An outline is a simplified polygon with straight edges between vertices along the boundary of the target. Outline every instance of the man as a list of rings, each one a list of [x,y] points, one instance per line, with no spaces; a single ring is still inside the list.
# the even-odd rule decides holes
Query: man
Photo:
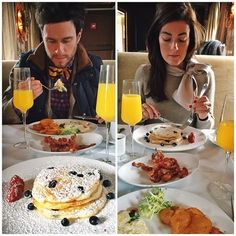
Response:
[[[27,120],[27,124],[47,117],[58,118],[73,118],[74,115],[81,115],[96,116],[96,100],[99,77],[100,66],[103,62],[99,57],[89,54],[80,42],[83,31],[84,21],[84,9],[82,3],[45,3],[37,4],[36,15],[36,20],[40,28],[43,40],[37,48],[28,52],[22,54],[18,62],[15,66],[20,67],[30,67],[31,73],[32,86],[34,101],[34,106],[28,111]],[[14,107],[12,100],[12,87],[10,85],[3,95],[3,123],[21,123],[21,114]],[[57,90],[50,91],[42,86],[53,87],[58,78],[62,80],[67,91],[61,92]]]

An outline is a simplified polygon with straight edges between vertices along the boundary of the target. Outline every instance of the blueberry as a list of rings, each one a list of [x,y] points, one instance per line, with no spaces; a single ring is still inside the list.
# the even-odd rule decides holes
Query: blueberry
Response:
[[[149,136],[149,133],[146,133],[146,136]]]
[[[24,193],[24,197],[29,198],[33,197],[32,196],[32,194],[31,190],[26,190]]]
[[[109,192],[106,196],[107,199],[110,200],[115,198],[115,194],[111,192]]]
[[[67,218],[63,218],[61,221],[61,224],[64,226],[69,226],[70,223],[68,219]]]
[[[162,143],[159,145],[164,146],[164,144]]]
[[[103,178],[102,174],[100,172],[100,178],[98,179],[102,180]]]
[[[54,167],[49,167],[46,169],[54,169]]]
[[[83,186],[78,186],[78,189],[83,193],[84,193],[84,189]]]
[[[97,225],[99,222],[99,218],[96,216],[91,216],[89,219],[90,224],[95,225]]]
[[[109,180],[104,180],[103,182],[103,186],[106,187],[112,186],[111,185],[111,181]]]
[[[173,143],[172,146],[174,146],[174,147],[178,145],[175,143]]]
[[[51,188],[55,188],[57,183],[57,181],[56,180],[52,180],[51,182],[50,180],[48,187]]]
[[[78,177],[83,177],[85,175],[81,174],[77,174]]]
[[[75,171],[70,171],[69,174],[73,175],[77,175],[77,172]]]
[[[150,141],[150,139],[145,140],[149,143]]]
[[[34,210],[35,208],[35,207],[33,203],[29,203],[27,207],[29,210]]]

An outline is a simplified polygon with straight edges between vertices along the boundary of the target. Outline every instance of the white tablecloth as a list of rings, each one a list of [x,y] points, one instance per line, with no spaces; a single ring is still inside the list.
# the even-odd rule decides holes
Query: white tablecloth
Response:
[[[202,197],[218,205],[231,217],[231,209],[230,202],[225,201],[221,201],[213,198],[210,194],[208,190],[208,186],[210,182],[223,175],[225,163],[225,155],[223,150],[209,140],[201,147],[191,150],[185,152],[199,156],[199,166],[196,172],[191,176],[184,181],[170,185],[167,187],[175,188],[190,192]],[[141,189],[140,187],[134,186],[126,183],[118,178],[118,197],[134,191]],[[143,154],[143,156],[150,155],[154,150],[149,149],[145,148],[134,142],[134,148],[135,152]],[[233,173],[234,169],[234,164],[231,158],[229,162],[229,169],[227,175],[227,180],[233,185],[234,177]],[[121,132],[127,134],[128,141],[126,147],[129,152],[131,148],[130,141],[131,143],[131,137],[129,127],[123,125],[119,125],[119,128],[125,128],[125,131]],[[207,136],[213,131],[211,130],[202,130]],[[122,164],[123,163],[118,163],[118,169]]]
[[[194,193],[218,205],[231,217],[231,210],[229,202],[213,199],[208,190],[208,184],[217,177],[222,176],[224,168],[225,156],[224,151],[208,140],[203,146],[186,152],[197,155],[200,160],[199,167],[195,173],[186,181],[175,184],[171,187]],[[12,146],[13,144],[23,140],[23,125],[2,125],[2,168],[4,169],[20,162],[31,159],[46,156],[49,154],[44,154],[30,150],[19,149]],[[104,142],[96,148],[81,155],[88,158],[100,160],[104,159],[105,153],[105,142]],[[130,192],[140,189],[140,187],[130,185],[118,179],[118,196],[121,196]],[[135,151],[140,153],[142,155],[151,155],[152,150],[143,147],[135,143]],[[233,161],[230,159],[228,174],[228,179],[233,185],[233,173],[234,169]],[[124,132],[127,136],[127,149],[129,152],[130,146],[130,141],[129,128],[126,126],[118,126],[126,128]],[[111,157],[115,162],[115,145],[110,144],[110,151]],[[105,127],[99,127],[96,132],[101,134],[105,137]],[[210,132],[209,130],[203,130],[206,134]],[[30,134],[27,134],[28,139],[32,138]],[[70,155],[76,155],[75,153]]]

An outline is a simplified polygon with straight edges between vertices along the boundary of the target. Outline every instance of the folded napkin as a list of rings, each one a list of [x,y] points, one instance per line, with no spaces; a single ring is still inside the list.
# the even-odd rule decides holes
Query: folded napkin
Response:
[[[194,96],[198,94],[198,85],[195,76],[201,74],[206,73],[207,77],[207,81],[209,84],[209,78],[208,74],[210,70],[210,65],[202,64],[192,59],[188,65],[187,64],[186,70],[185,70],[175,67],[168,65],[167,68],[167,73],[174,76],[183,76],[178,88],[175,91],[172,96],[175,101],[187,110],[190,110],[189,106],[193,101]]]

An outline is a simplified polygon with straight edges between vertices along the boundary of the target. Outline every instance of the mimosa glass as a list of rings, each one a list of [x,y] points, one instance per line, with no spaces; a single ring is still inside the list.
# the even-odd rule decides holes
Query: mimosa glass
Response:
[[[134,151],[133,134],[134,128],[137,123],[141,121],[142,117],[141,94],[140,96],[140,85],[139,81],[129,80],[123,80],[122,95],[121,113],[121,117],[122,121],[129,125],[132,139],[131,140],[131,153],[128,155],[132,158],[133,158],[137,157],[137,153],[136,155]]]
[[[21,148],[23,149],[28,148],[28,143],[26,137],[26,117],[28,109],[30,109],[33,105],[33,94],[31,86],[30,72],[30,68],[14,68],[13,73],[13,103],[14,107],[21,111],[23,120],[24,130],[24,140],[25,141],[14,144],[14,147]]]
[[[106,157],[105,161],[107,162],[111,162],[109,154],[109,134],[111,121],[115,121],[115,100],[116,102],[115,95],[115,89],[116,91],[115,82],[115,73],[114,66],[112,65],[101,65],[99,81],[96,108],[97,115],[103,119],[106,123]]]
[[[225,152],[225,164],[223,176],[220,176],[220,178],[209,185],[211,194],[217,199],[221,199],[219,200],[225,199],[229,200],[232,196],[233,192],[233,187],[229,182],[229,175],[227,179],[227,177],[230,157],[231,154],[234,150],[234,119],[233,115],[234,105],[233,96],[231,95],[226,95],[223,103],[220,121],[217,131],[216,136],[216,142],[218,146],[222,148]]]

